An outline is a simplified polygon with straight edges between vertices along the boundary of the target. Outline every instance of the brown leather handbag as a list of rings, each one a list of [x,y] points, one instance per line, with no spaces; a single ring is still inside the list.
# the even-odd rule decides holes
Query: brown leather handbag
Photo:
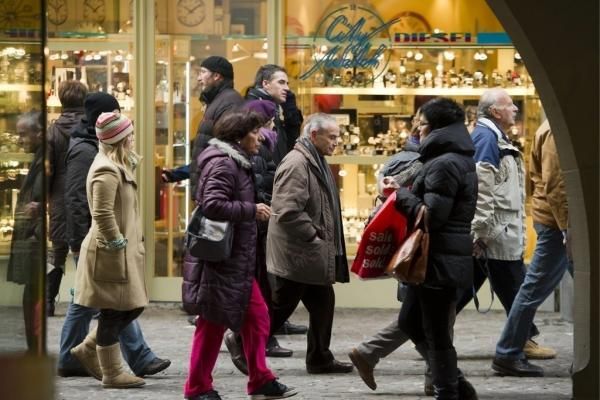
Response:
[[[397,250],[391,259],[386,269],[387,273],[402,282],[413,284],[420,284],[424,282],[427,270],[429,247],[428,216],[427,209],[423,204],[419,210],[416,218],[413,231],[410,235]]]

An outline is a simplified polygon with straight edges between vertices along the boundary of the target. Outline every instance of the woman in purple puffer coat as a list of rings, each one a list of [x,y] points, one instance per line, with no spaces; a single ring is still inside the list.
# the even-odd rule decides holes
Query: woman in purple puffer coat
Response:
[[[186,399],[220,399],[212,384],[212,371],[215,366],[223,336],[227,328],[240,333],[248,365],[249,378],[247,390],[251,398],[284,398],[296,394],[295,390],[278,382],[266,364],[265,347],[270,328],[268,311],[255,278],[257,235],[255,222],[268,220],[271,212],[269,206],[262,203],[256,204],[252,167],[249,158],[258,152],[261,136],[259,130],[264,122],[258,114],[246,111],[229,113],[218,121],[214,128],[214,138],[209,141],[209,146],[198,156],[197,165],[200,172],[195,198],[203,213],[209,219],[233,222],[234,233],[232,255],[222,262],[208,262],[199,260],[186,253],[184,262],[183,303],[187,311],[199,315],[191,349],[189,373],[184,390]]]

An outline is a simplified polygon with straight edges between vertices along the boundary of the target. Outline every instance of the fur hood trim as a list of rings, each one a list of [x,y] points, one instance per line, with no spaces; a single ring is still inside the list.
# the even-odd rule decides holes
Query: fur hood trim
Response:
[[[216,138],[212,138],[208,143],[213,146],[220,150],[231,158],[239,164],[242,168],[247,169],[251,169],[252,167],[250,162],[248,158],[244,155],[243,155],[239,149],[226,142],[220,140]]]

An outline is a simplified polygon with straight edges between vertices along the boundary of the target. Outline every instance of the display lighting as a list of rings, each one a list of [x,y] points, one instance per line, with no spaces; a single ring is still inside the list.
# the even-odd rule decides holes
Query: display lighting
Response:
[[[344,177],[347,176],[348,173],[347,172],[345,169],[340,169],[340,172],[339,170],[338,174],[340,177]]]
[[[408,58],[412,58],[414,54],[413,51],[409,50],[406,54],[407,59]]]
[[[519,52],[515,52],[514,57],[514,59],[519,60],[521,60],[522,59],[520,54]]]
[[[445,60],[451,61],[455,59],[455,55],[454,51],[444,51],[443,54]]]
[[[424,56],[422,55],[424,54],[419,51],[416,51],[414,55],[414,59],[417,61],[421,61],[422,60]]]
[[[488,57],[486,53],[482,51],[476,51],[473,57],[474,59],[479,61],[483,61],[487,60]]]

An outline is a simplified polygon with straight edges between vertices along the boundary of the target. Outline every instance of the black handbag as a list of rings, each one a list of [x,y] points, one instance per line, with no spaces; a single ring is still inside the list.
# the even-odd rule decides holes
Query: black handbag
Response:
[[[204,261],[215,262],[223,261],[231,256],[233,240],[233,224],[229,221],[218,221],[212,220],[204,216],[200,207],[196,207],[194,210],[186,231],[185,240],[186,247],[192,256]]]

